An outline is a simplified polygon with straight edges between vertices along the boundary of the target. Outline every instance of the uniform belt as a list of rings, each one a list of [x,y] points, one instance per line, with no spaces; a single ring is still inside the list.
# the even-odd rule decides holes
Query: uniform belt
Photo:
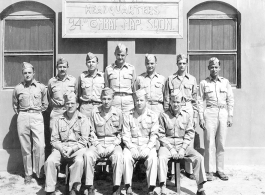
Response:
[[[88,100],[90,101],[82,101],[82,104],[91,104],[96,105],[103,104],[101,102],[92,100]]]
[[[132,143],[134,143],[140,146],[146,144],[148,144],[149,140],[149,137],[138,137],[136,138],[132,138]]]
[[[131,94],[124,92],[115,92],[115,94],[113,95],[120,96],[131,96]]]
[[[20,112],[24,112],[33,113],[40,113],[42,112],[38,110],[34,110],[30,109],[28,110],[20,110]]]
[[[226,105],[222,104],[212,105],[214,104],[209,104],[205,107],[210,108],[220,108],[221,109],[226,108]]]
[[[163,104],[162,103],[162,102],[157,100],[150,100],[147,102],[151,105]]]
[[[104,142],[106,144],[113,144],[113,143],[116,139],[116,137],[98,137],[98,141],[100,142]]]

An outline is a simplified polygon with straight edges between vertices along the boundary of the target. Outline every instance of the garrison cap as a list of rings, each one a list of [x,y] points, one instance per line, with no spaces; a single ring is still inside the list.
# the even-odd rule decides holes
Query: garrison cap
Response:
[[[71,92],[64,94],[64,100],[66,104],[69,100],[70,101],[74,100],[76,102],[77,101],[77,97],[75,93],[74,92]]]
[[[218,58],[214,57],[210,58],[209,62],[209,66],[212,65],[216,64],[220,65],[220,62]]]
[[[183,95],[181,90],[177,89],[174,89],[174,91],[172,94],[171,92],[170,99],[174,101],[175,100],[181,99],[182,100]]]
[[[113,96],[114,96],[114,91],[110,88],[108,87],[104,87],[106,88],[102,89],[101,96],[110,96],[108,95]]]
[[[115,53],[118,52],[118,53],[122,52],[126,52],[127,54],[128,50],[128,49],[124,44],[120,43],[116,46]]]
[[[86,61],[91,60],[96,57],[98,57],[96,55],[90,52],[88,54],[87,52]]]
[[[27,62],[23,62],[22,66],[22,70],[29,68],[32,68],[34,71],[34,69],[33,65]]]
[[[145,89],[141,88],[142,89],[139,89],[134,92],[134,96],[135,98],[139,98],[143,96],[146,96],[147,93],[146,93]]]
[[[57,60],[57,66],[61,64],[65,64],[66,63],[68,67],[68,62],[65,58],[61,57]]]
[[[181,60],[186,60],[187,63],[188,61],[188,60],[186,56],[187,55],[182,54],[178,54],[180,55],[177,55],[177,62],[179,62]]]
[[[156,63],[157,61],[157,59],[155,55],[151,54],[148,54],[148,52],[145,56],[145,61],[149,61],[154,59],[155,61]]]

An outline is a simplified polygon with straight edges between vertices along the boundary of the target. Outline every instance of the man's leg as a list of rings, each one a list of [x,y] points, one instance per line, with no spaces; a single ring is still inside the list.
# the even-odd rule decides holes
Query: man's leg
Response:
[[[162,195],[166,193],[166,184],[168,168],[168,162],[171,157],[171,154],[169,150],[165,147],[160,147],[158,154],[158,176],[159,182],[161,189],[161,193]]]
[[[157,149],[153,148],[148,155],[146,160],[144,164],[147,169],[146,170],[146,174],[147,178],[148,188],[151,186],[156,186],[157,172],[157,165],[158,167],[157,156],[156,150]]]
[[[57,182],[57,167],[60,165],[61,159],[62,158],[60,153],[58,150],[54,149],[53,150],[52,152],[46,161],[44,165],[44,169],[46,177],[45,186],[45,191],[48,192],[53,192],[55,191],[55,187]]]
[[[121,146],[116,146],[111,156],[110,157],[111,163],[112,161],[113,173],[113,185],[116,186],[120,186],[123,172],[123,159],[124,161],[123,156],[123,152]]]
[[[82,103],[80,107],[80,112],[86,116],[87,116],[88,119],[91,115],[91,111],[92,111],[94,107],[92,103],[84,103],[86,104]]]
[[[83,158],[85,151],[86,153],[86,148],[82,148],[75,152],[70,156],[71,161],[74,161],[70,164],[72,165],[69,167],[70,174],[69,183],[69,191],[71,191],[74,185],[75,190],[79,191],[81,186],[81,179],[83,174],[84,164],[84,158]]]
[[[32,113],[20,112],[18,115],[17,122],[18,136],[20,141],[24,167],[25,173],[25,179],[33,174],[32,165],[31,145],[30,124],[30,114]],[[26,183],[26,180],[25,181]]]
[[[219,109],[217,108],[206,108],[204,115],[206,125],[206,129],[204,132],[204,142],[205,148],[204,159],[205,169],[207,173],[211,173],[216,171],[216,146],[215,139],[217,127],[219,122],[218,119],[218,115]]]
[[[227,120],[228,114],[226,110],[227,109],[220,109],[219,118],[219,126],[217,130],[216,137],[216,160],[217,174],[221,179],[226,180],[229,178],[225,175],[224,174],[224,156],[225,148],[224,150],[226,138],[227,132]],[[222,176],[220,176],[218,175],[222,174]]]
[[[123,153],[124,158],[123,171],[123,177],[126,190],[126,194],[128,195],[132,195],[131,184],[132,186],[132,179],[134,166],[134,162],[135,162],[129,149],[128,148],[124,148]]]
[[[45,154],[44,150],[45,146],[44,133],[44,126],[43,117],[41,113],[33,113],[31,116],[30,124],[32,133],[33,143],[33,173],[34,171],[39,179],[41,177],[40,172],[44,164],[45,158]]]
[[[85,181],[85,185],[88,186],[93,186],[94,176],[94,171],[96,162],[98,158],[100,158],[96,148],[95,146],[92,146],[86,150],[84,154],[84,163],[85,177],[86,177]]]
[[[128,95],[126,96],[121,96],[121,109],[123,113],[131,113],[131,112],[134,108],[134,103],[132,95]]]

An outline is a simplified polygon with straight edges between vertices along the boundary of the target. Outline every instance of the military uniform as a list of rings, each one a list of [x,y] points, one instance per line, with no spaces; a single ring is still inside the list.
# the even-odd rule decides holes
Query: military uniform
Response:
[[[86,152],[84,156],[85,166],[86,179],[85,184],[92,186],[94,178],[94,170],[96,162],[100,157],[96,146],[101,145],[105,149],[112,145],[116,145],[114,149],[109,156],[108,156],[112,163],[113,171],[113,180],[114,186],[120,186],[122,176],[123,168],[123,156],[122,149],[120,145],[121,141],[122,115],[121,110],[113,106],[110,109],[108,113],[104,113],[102,106],[94,108],[91,114],[92,136],[92,145]]]
[[[31,176],[35,172],[38,178],[40,175],[40,171],[44,164],[45,156],[44,150],[45,146],[44,135],[44,126],[43,117],[41,112],[46,110],[48,106],[46,87],[38,81],[33,80],[30,86],[27,86],[25,82],[22,82],[16,86],[13,92],[13,107],[14,111],[18,114],[17,123],[18,134],[21,145],[22,154],[25,173],[26,176]],[[32,150],[33,152],[33,159],[32,156]],[[33,148],[31,150],[32,144]],[[33,144],[31,142],[32,139]]]
[[[64,97],[63,99],[64,94],[71,92],[75,92],[76,94],[76,78],[70,75],[68,75],[62,80],[57,76],[54,77],[49,80],[48,85],[48,97],[50,105],[52,109],[52,111],[50,115],[50,129],[52,130],[55,120],[62,115],[65,111],[64,102]]]
[[[204,119],[206,128],[204,132],[204,136],[205,154],[204,156],[205,160],[205,166],[206,172],[213,172],[218,171],[223,172],[224,168],[224,147],[226,138],[227,128],[227,122],[228,116],[233,116],[233,111],[234,99],[232,89],[230,84],[228,80],[222,77],[218,76],[215,82],[210,76],[200,82],[198,97],[199,115],[200,119]],[[204,111],[203,104],[204,99],[206,102],[206,108]]]
[[[46,176],[45,191],[47,192],[51,192],[55,191],[55,186],[57,182],[57,167],[61,162],[63,160],[70,162],[69,170],[70,168],[69,191],[73,188],[73,184],[77,184],[77,188],[79,191],[81,184],[81,178],[83,174],[83,165],[84,167],[83,154],[85,153],[88,142],[91,126],[87,117],[78,111],[77,110],[71,120],[69,120],[65,112],[63,115],[56,119],[52,133],[51,138],[51,145],[53,146],[53,150],[48,158],[45,163],[45,172]],[[65,147],[69,147],[73,149],[73,152],[68,159],[61,155]]]
[[[113,89],[115,93],[113,102],[113,106],[114,106],[122,110],[122,112],[130,112],[132,111],[134,107],[134,103],[132,95],[133,91],[133,86],[136,78],[135,67],[128,63],[126,63],[120,68],[119,69],[115,63],[112,64],[106,67],[105,72],[105,86],[110,88]]]
[[[170,158],[172,158],[170,150],[174,148],[178,152],[182,147],[185,151],[184,159],[188,159],[192,161],[194,174],[197,184],[202,184],[206,181],[206,178],[204,166],[204,162],[203,158],[197,151],[190,147],[188,147],[190,143],[194,136],[194,130],[191,117],[186,111],[181,111],[177,116],[172,113],[174,112],[170,109],[166,112],[161,114],[159,119],[160,127],[159,139],[161,143],[161,146],[159,150],[158,157],[158,172],[159,182],[166,184],[167,174],[167,168],[168,170],[167,164]]]
[[[136,148],[139,152],[147,147],[150,149],[150,152],[145,160],[145,165],[147,169],[146,171],[148,187],[156,185],[157,171],[157,155],[155,145],[158,134],[158,130],[159,126],[157,114],[146,107],[146,111],[142,115],[138,115],[136,111],[130,115],[124,114],[124,121],[122,137],[125,145],[124,152],[123,150],[124,156],[124,183],[131,185],[133,172],[134,162],[138,159],[133,159],[131,152],[132,148]]]
[[[80,100],[80,112],[84,114],[88,117],[92,116],[91,115],[91,112],[95,106],[97,106],[101,104],[101,100],[100,98],[102,90],[104,87],[104,73],[97,71],[92,75],[91,74],[90,76],[88,71],[84,71],[80,76],[78,82],[78,96]]]
[[[164,112],[163,105],[164,100],[163,96],[165,83],[165,77],[155,72],[152,78],[150,78],[146,72],[138,76],[135,83],[135,90],[137,90],[141,88],[144,88],[147,94],[148,103],[147,107],[159,115],[162,112]]]

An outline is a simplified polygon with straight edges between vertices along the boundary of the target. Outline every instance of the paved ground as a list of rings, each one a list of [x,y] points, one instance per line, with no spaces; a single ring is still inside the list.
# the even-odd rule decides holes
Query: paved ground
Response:
[[[222,181],[217,178],[216,177],[214,181],[206,183],[205,188],[208,195],[265,195],[265,165],[263,166],[226,166],[226,171],[230,178],[229,181]],[[23,177],[18,173],[14,173],[0,172],[0,194],[7,195],[45,195],[43,188],[43,184],[39,184],[35,181],[33,184],[25,186],[23,182]],[[181,195],[196,195],[196,185],[195,181],[189,179],[184,176],[181,176]],[[100,195],[102,194],[106,195],[111,194],[112,185],[110,179],[104,180],[97,180],[95,183],[95,187],[97,188],[96,195]],[[138,180],[133,183],[133,191],[135,195],[145,195],[147,192],[146,185],[146,181],[139,182]],[[168,181],[168,195],[175,195],[174,187],[174,183]],[[57,195],[64,194],[64,187],[63,182],[60,182],[57,187]],[[157,187],[155,190],[158,195],[160,194],[160,189]],[[125,193],[124,188],[122,193]]]

